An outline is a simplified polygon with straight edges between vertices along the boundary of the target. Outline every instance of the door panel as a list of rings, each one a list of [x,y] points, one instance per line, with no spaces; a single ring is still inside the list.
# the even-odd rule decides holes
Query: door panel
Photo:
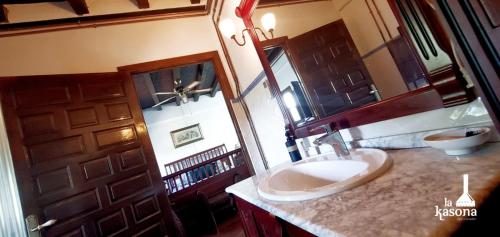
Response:
[[[376,97],[369,92],[372,90],[365,90],[373,83],[369,74],[343,22],[339,20],[290,39],[289,42],[289,50],[294,62],[296,62],[298,71],[304,83],[306,89],[312,96],[312,101],[314,105],[320,113],[321,117],[324,117],[376,101]],[[356,99],[349,98],[355,95]]]
[[[2,102],[17,178],[20,185],[20,194],[25,216],[32,214],[37,215],[41,223],[53,219],[59,220],[56,224],[42,231],[43,236],[164,236],[168,233],[175,236],[170,207],[138,104],[132,82],[118,73],[89,74],[19,77],[10,79],[2,84]]]

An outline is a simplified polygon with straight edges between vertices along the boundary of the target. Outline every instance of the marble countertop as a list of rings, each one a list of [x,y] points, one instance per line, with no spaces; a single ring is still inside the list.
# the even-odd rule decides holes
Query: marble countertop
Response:
[[[258,180],[267,175],[256,175],[231,186],[225,190],[309,232],[319,236],[345,236],[349,237],[366,236],[448,236],[459,227],[462,221],[474,221],[456,217],[446,217],[442,222],[436,214],[436,206],[443,209],[445,197],[453,202],[462,194],[462,174],[469,174],[469,192],[476,202],[476,207],[482,203],[496,186],[500,185],[500,143],[490,143],[483,146],[481,150],[467,156],[455,157],[448,156],[441,151],[431,148],[392,150],[386,151],[393,160],[393,166],[382,176],[362,186],[346,191],[317,199],[297,202],[278,202],[266,200],[258,195],[257,190]]]

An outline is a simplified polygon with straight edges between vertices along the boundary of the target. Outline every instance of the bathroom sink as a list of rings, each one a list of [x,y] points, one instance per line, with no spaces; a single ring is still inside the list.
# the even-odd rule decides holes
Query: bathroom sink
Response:
[[[317,198],[341,192],[364,184],[381,175],[389,169],[392,163],[391,159],[384,151],[377,149],[363,149],[352,150],[350,155],[351,159],[339,159],[334,155],[319,156],[298,162],[286,168],[279,169],[263,179],[258,186],[258,193],[264,198],[275,201],[299,201]]]

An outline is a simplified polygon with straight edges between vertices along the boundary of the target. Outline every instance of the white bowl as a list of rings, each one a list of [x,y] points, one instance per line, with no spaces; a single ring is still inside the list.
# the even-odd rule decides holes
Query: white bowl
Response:
[[[449,155],[462,155],[469,154],[477,150],[480,145],[484,143],[489,140],[490,134],[490,129],[486,127],[479,127],[477,128],[464,128],[447,131],[427,136],[424,139],[425,143],[431,147],[441,149],[445,151]],[[478,133],[478,134],[466,137],[466,131],[473,131]]]

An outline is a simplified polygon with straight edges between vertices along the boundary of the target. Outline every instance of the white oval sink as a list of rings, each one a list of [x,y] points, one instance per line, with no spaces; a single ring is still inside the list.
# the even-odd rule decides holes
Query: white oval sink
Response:
[[[381,175],[391,166],[392,161],[385,151],[377,149],[363,149],[352,150],[350,155],[351,159],[341,160],[337,159],[335,155],[327,156],[320,156],[295,163],[291,166],[273,172],[259,183],[258,188],[258,194],[267,199],[277,201],[297,201],[318,198],[340,192],[364,184]]]

